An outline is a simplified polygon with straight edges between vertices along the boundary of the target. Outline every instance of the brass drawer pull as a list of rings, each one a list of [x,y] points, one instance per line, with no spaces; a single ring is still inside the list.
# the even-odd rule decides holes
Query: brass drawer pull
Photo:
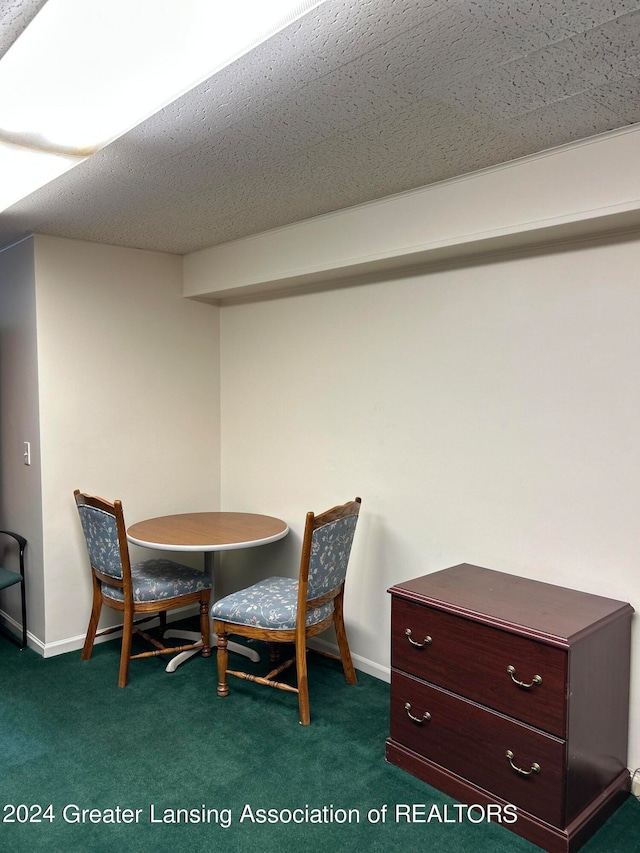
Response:
[[[412,638],[412,632],[410,628],[406,628],[405,634],[409,642],[414,646],[418,648],[423,648],[426,646],[431,644],[432,639],[429,635],[425,636],[424,641],[420,643]]]
[[[422,718],[416,717],[411,712],[412,705],[408,702],[403,706],[408,717],[414,722],[419,725],[421,725],[425,722],[430,720],[431,716],[429,712],[425,711]]]
[[[514,676],[515,674],[515,667],[510,664],[507,668],[507,672],[508,672],[513,682],[517,685],[523,688],[527,689],[531,689],[534,685],[538,685],[542,684],[542,677],[539,675],[534,675],[532,681],[529,683],[525,683],[516,679]]]
[[[539,773],[541,769],[538,763],[534,762],[529,770],[525,770],[516,766],[513,762],[514,754],[511,750],[506,750],[506,756],[512,769],[517,773],[523,776],[529,776],[535,773]]]

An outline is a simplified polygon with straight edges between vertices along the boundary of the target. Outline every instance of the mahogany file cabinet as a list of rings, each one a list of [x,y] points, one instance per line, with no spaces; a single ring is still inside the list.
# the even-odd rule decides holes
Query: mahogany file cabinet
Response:
[[[466,804],[516,806],[518,819],[507,827],[551,853],[576,851],[627,797],[631,785],[627,764],[629,697],[630,633],[633,608],[628,604],[463,563],[392,587],[391,692],[390,736],[385,747],[387,760]]]

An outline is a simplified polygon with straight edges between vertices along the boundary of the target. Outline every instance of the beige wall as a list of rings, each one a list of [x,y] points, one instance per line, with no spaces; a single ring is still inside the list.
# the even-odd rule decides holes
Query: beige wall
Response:
[[[0,252],[0,528],[19,533],[29,540],[25,560],[29,631],[36,636],[44,637],[45,615],[42,544],[41,480],[39,444],[38,378],[35,281],[32,238]],[[0,603],[0,616],[14,631],[21,622],[20,595],[18,586],[3,592]],[[31,466],[24,465],[23,444],[27,440],[31,446]],[[13,559],[12,568],[18,569],[14,548],[7,551],[7,565]],[[9,541],[2,537],[1,550]]]
[[[78,647],[85,632],[90,608],[90,579],[72,494],[74,488],[123,500],[127,522],[167,512],[217,508],[219,504],[219,414],[218,309],[183,300],[181,259],[172,255],[111,247],[38,236],[34,239],[39,387],[40,465],[46,625],[37,635],[35,645],[47,655]]]
[[[514,254],[493,261],[354,287],[223,307],[221,320],[222,408],[222,505],[278,514],[290,522],[294,535],[266,555],[266,568],[294,575],[305,510],[318,510],[360,494],[363,510],[345,596],[348,631],[358,666],[379,675],[389,665],[389,585],[464,561],[640,604],[640,582],[636,508],[640,501],[640,383],[639,287],[640,240],[578,244],[548,253]],[[634,634],[631,766],[640,765],[640,637]],[[264,571],[263,553],[248,553],[234,565],[248,578]]]

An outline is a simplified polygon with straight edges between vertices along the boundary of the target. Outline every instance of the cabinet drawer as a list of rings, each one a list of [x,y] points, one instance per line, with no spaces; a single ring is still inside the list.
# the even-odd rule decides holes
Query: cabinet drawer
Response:
[[[391,735],[392,739],[516,806],[558,827],[563,826],[564,810],[564,793],[565,742],[429,684],[393,670],[391,693]],[[511,763],[529,775],[523,775],[511,766],[507,751],[512,752]],[[531,770],[535,763],[540,771]]]
[[[416,676],[562,738],[566,736],[566,691],[568,656],[566,650],[432,608],[394,597],[392,604],[392,663],[395,668]],[[541,677],[541,684],[534,683],[534,676]],[[519,686],[514,680],[523,682],[531,687]]]

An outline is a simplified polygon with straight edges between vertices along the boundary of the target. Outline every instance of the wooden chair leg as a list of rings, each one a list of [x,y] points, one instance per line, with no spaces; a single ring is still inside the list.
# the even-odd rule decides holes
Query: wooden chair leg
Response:
[[[163,636],[166,629],[167,625],[167,610],[163,610],[159,612],[159,622],[160,632]]]
[[[280,658],[280,644],[271,642],[268,644],[269,650],[269,656],[270,664],[275,665],[279,664]]]
[[[306,726],[310,725],[310,708],[308,688],[307,663],[306,646],[306,636],[301,641],[296,639],[296,659],[297,681],[299,704],[299,716],[301,725]]]
[[[118,682],[118,687],[125,687],[128,682],[129,667],[131,654],[131,648],[133,629],[133,612],[125,608],[122,639],[120,664]]]
[[[102,604],[102,594],[99,584],[94,575],[93,580],[93,598],[92,609],[81,657],[82,660],[88,660],[91,656],[101,612]]]
[[[200,600],[200,628],[203,642],[202,657],[209,658],[211,655],[210,622],[209,609],[209,597],[208,595]]]
[[[217,692],[218,696],[224,697],[229,694],[229,689],[227,681],[228,653],[228,635],[222,631],[217,634],[217,654],[218,680]]]
[[[352,684],[358,683],[350,652],[344,621],[343,608],[343,595],[339,594],[334,601],[334,626],[344,672],[347,683]]]

